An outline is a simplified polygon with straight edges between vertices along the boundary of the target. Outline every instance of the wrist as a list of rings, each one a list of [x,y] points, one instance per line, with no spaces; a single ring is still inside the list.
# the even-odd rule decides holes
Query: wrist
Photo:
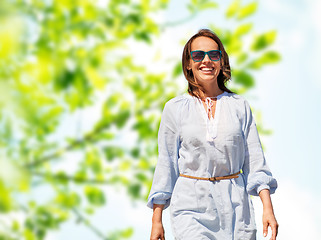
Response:
[[[155,225],[162,225],[162,220],[160,219],[155,219],[157,220],[152,220],[152,224]]]
[[[263,213],[268,214],[272,213],[273,215],[274,213],[273,207],[264,207],[263,205]]]
[[[152,223],[162,223],[162,215],[160,214],[153,214],[152,221]]]
[[[154,223],[157,224],[162,223],[162,214],[164,205],[162,205],[154,204],[153,212],[152,221],[153,225]]]

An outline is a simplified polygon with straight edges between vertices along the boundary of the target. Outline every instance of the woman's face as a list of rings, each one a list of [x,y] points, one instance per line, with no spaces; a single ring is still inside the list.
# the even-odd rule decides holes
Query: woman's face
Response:
[[[206,54],[203,60],[199,62],[196,62],[191,59],[187,68],[188,70],[192,70],[194,77],[195,81],[199,84],[201,85],[206,82],[208,83],[212,81],[217,81],[217,76],[218,76],[221,69],[220,64],[220,60],[218,61],[214,61],[210,60],[209,56]],[[201,36],[194,39],[191,45],[191,51],[201,50],[205,52],[207,52],[213,50],[218,50],[219,48],[218,44],[212,39],[210,38]]]

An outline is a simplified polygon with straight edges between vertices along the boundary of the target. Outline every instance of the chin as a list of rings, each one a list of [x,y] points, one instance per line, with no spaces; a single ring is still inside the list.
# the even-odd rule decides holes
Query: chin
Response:
[[[198,84],[202,85],[204,83],[208,83],[217,82],[217,79],[215,78],[199,78],[197,81]]]
[[[212,75],[210,76],[203,76],[198,79],[201,81],[216,81],[217,79],[218,78]]]

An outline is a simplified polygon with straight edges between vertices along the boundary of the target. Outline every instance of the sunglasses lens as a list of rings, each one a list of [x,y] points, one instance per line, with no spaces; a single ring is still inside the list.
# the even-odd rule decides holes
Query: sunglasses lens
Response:
[[[210,51],[209,53],[209,57],[212,61],[216,61],[220,60],[220,52],[218,51]]]
[[[194,61],[202,61],[204,57],[205,53],[202,51],[196,51],[192,52],[192,57]]]

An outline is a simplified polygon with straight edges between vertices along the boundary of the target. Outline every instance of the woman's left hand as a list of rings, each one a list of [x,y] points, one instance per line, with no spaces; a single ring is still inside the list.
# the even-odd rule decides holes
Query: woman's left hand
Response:
[[[264,189],[260,191],[259,195],[261,199],[263,206],[263,236],[266,237],[268,233],[268,228],[269,226],[272,230],[272,235],[270,239],[271,240],[276,240],[276,237],[278,233],[278,228],[279,226],[276,220],[273,209],[272,202],[270,196],[270,192],[268,189]]]
[[[276,237],[278,233],[278,228],[279,226],[277,222],[274,214],[272,209],[264,209],[263,212],[263,236],[266,237],[268,233],[268,227],[270,227],[272,231],[272,235],[270,239],[271,240],[276,240]]]

